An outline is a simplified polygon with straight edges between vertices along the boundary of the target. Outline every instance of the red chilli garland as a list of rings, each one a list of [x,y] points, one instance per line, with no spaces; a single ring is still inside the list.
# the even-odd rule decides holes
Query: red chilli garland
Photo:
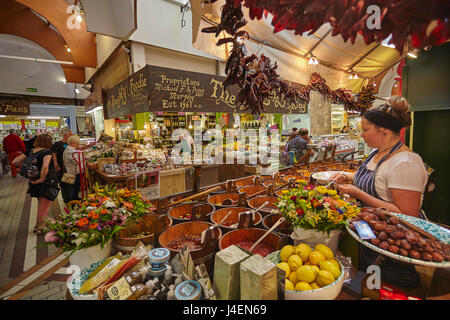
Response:
[[[270,59],[262,54],[259,58],[255,55],[248,56],[244,43],[239,39],[249,33],[239,29],[247,24],[242,11],[242,0],[227,0],[222,8],[220,23],[216,26],[201,29],[206,33],[215,33],[216,38],[224,30],[233,37],[220,39],[216,45],[218,46],[228,43],[234,44],[226,64],[225,72],[227,76],[223,84],[225,90],[226,86],[237,84],[241,89],[237,98],[237,107],[246,106],[246,110],[250,109],[252,114],[259,114],[264,112],[263,101],[274,95],[295,103],[299,100],[308,103],[310,99],[309,90],[316,90],[327,97],[334,103],[343,104],[346,110],[362,112],[369,107],[373,101],[373,88],[369,87],[363,88],[364,94],[360,94],[364,99],[354,100],[349,90],[341,88],[334,91],[327,86],[325,80],[317,73],[313,73],[308,85],[299,90],[290,87],[286,82],[282,81],[276,72],[277,64],[272,65]],[[245,0],[245,6],[250,7],[250,17],[260,19],[263,13],[272,12],[269,5],[283,3],[282,7],[286,10],[282,19],[275,14],[272,23],[275,27],[274,33],[286,28],[279,23],[289,24],[289,18],[297,8],[294,4],[298,2],[288,0],[276,1],[261,0],[257,1]],[[204,1],[211,3],[217,0]],[[320,23],[312,32],[319,28]],[[311,27],[316,24],[307,24]],[[287,4],[293,5],[291,9]],[[303,3],[309,1],[297,1]]]

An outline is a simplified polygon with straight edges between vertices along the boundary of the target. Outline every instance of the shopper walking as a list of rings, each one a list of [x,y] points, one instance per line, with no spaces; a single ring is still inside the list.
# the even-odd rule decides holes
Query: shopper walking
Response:
[[[52,201],[54,201],[59,191],[54,183],[58,184],[56,174],[52,160],[52,153],[50,149],[52,145],[52,137],[47,134],[41,134],[35,139],[34,147],[31,151],[28,157],[32,163],[34,171],[36,171],[36,176],[30,179],[28,193],[33,197],[38,198],[38,207],[37,220],[33,232],[40,234],[42,233],[41,228],[50,208]],[[22,154],[14,159],[14,164],[22,164],[26,158],[25,154]]]
[[[67,128],[62,128],[60,133],[63,139],[54,143],[51,149],[53,154],[52,159],[55,169],[59,175],[60,186],[63,199],[65,203],[69,202],[71,189],[72,191],[71,185],[61,182],[61,179],[65,171],[64,164],[63,156],[64,152],[68,145],[67,141],[73,134],[71,130]]]
[[[25,136],[24,140],[24,144],[26,148],[26,150],[25,155],[28,156],[33,147],[36,137],[35,136],[34,138],[32,133],[26,133]]]
[[[13,163],[14,159],[27,151],[24,143],[20,137],[16,133],[15,129],[9,129],[9,135],[3,139],[3,147],[8,157],[11,169],[11,173],[13,177],[17,177],[17,167]]]
[[[74,200],[79,200],[79,194],[81,186],[80,171],[81,166],[81,173],[84,173],[85,169],[81,160],[82,156],[81,151],[77,150],[80,146],[80,139],[77,135],[72,135],[67,140],[68,145],[64,152],[63,157],[64,163],[64,167],[67,173],[75,175],[75,180],[74,184],[67,184],[69,192],[68,193],[69,196],[68,199],[63,201],[68,202]]]
[[[375,149],[360,167],[356,173],[341,173],[332,178],[339,184],[339,189],[342,193],[347,194],[360,200],[364,206],[380,208],[385,208],[390,211],[418,217],[423,217],[420,211],[424,191],[427,181],[427,174],[421,157],[402,143],[400,137],[400,130],[411,125],[411,117],[409,111],[409,105],[405,99],[394,95],[385,104],[373,107],[364,113],[361,123],[363,132],[362,136],[367,145]],[[376,256],[367,250],[360,247],[360,270],[365,270],[374,260]]]

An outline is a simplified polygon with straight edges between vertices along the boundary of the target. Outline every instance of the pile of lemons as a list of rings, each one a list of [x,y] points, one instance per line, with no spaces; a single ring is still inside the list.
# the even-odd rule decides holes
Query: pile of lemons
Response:
[[[339,263],[334,258],[334,254],[330,248],[323,244],[317,244],[313,250],[308,244],[302,243],[296,246],[288,245],[284,246],[280,253],[281,262],[276,266],[286,272],[285,290],[289,290],[302,291],[318,289],[331,284],[338,278],[341,272]]]

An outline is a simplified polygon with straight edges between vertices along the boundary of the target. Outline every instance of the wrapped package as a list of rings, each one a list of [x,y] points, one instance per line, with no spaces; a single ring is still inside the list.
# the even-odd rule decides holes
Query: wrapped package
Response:
[[[259,255],[255,254],[241,263],[240,268],[240,300],[277,300],[277,269],[275,264]]]
[[[215,256],[213,287],[218,300],[240,300],[240,266],[241,262],[248,258],[250,255],[245,252],[235,245],[232,245],[223,250],[219,251]]]

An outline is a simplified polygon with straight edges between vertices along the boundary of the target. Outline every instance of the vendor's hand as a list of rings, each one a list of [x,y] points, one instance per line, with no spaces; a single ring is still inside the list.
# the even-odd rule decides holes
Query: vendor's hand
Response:
[[[33,180],[29,182],[32,184],[38,184],[44,182],[39,179],[37,180]]]
[[[359,194],[360,194],[361,190],[355,186],[351,184],[342,184],[338,186],[338,190],[343,194],[347,194],[351,197],[356,198],[358,198]]]
[[[349,181],[348,176],[346,176],[346,174],[339,172],[330,176],[329,181],[334,181],[335,183],[340,184],[345,183]]]
[[[61,171],[61,167],[58,165],[59,166],[55,166],[55,170],[56,172],[60,172]]]

